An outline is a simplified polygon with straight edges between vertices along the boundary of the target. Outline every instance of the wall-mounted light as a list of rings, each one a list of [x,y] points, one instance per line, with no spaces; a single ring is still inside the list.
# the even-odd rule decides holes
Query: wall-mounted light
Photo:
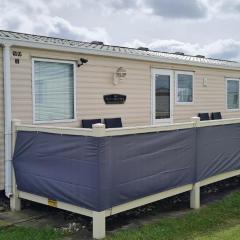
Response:
[[[118,81],[121,81],[125,79],[127,75],[127,72],[125,68],[121,67],[120,66],[114,74],[113,79],[113,84],[116,85],[120,82]]]
[[[77,61],[77,66],[79,67],[87,63],[88,61],[88,60],[84,58],[79,58],[81,59]]]

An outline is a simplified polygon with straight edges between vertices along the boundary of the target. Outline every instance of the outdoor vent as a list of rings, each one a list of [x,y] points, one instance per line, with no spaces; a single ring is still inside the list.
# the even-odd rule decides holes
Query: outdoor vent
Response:
[[[184,52],[176,52],[173,54],[180,55],[184,56],[185,55]]]
[[[104,45],[104,43],[100,41],[92,41],[91,44],[102,45]]]
[[[196,55],[195,57],[201,58],[205,58],[205,56],[203,55]]]
[[[137,48],[138,50],[149,51],[149,48],[145,47],[139,47]]]

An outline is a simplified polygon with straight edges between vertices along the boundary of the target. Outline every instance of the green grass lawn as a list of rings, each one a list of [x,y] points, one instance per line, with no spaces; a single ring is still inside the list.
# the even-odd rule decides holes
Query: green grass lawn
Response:
[[[62,233],[49,228],[41,229],[32,228],[18,227],[8,227],[10,228],[6,228],[0,229],[0,240],[57,240],[62,238],[63,236],[63,234]]]
[[[236,225],[235,227],[232,227],[228,229],[222,230],[220,230],[211,234],[206,235],[201,237],[196,237],[195,240],[228,240],[239,240],[240,238],[240,225]]]
[[[147,240],[145,239],[154,240],[190,240],[216,240],[214,239],[229,240],[240,239],[240,192],[236,192],[228,196],[223,200],[209,205],[197,211],[193,211],[183,216],[176,218],[164,218],[153,224],[145,225],[135,229],[122,230],[113,235],[107,237],[108,240],[125,240],[129,239],[134,240]]]
[[[240,240],[240,192],[236,192],[224,198],[225,199],[209,205],[197,211],[192,211],[182,216],[174,218],[164,218],[155,223],[144,225],[135,229],[131,228],[126,230],[120,230],[113,234],[107,236],[106,240],[174,240]],[[53,230],[54,229],[38,229],[18,227],[11,227],[11,228],[0,229],[0,240],[52,240],[63,239],[64,234]]]

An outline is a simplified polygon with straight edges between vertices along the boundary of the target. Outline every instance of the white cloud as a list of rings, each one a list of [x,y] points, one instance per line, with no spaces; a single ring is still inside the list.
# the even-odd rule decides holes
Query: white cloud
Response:
[[[75,39],[83,41],[101,40],[105,43],[109,43],[109,38],[107,33],[105,29],[96,27],[90,30],[88,28],[82,27],[77,27],[70,24],[69,22],[62,18],[58,17],[57,17],[52,18],[47,20],[47,24],[52,24],[50,25],[48,35],[55,37],[71,39]]]
[[[129,43],[130,42],[123,44],[126,46],[130,47],[134,47],[136,48],[142,46],[147,47],[152,50],[156,50],[164,52],[184,52],[185,54],[192,55],[198,55],[196,54],[204,55],[208,57],[223,59],[234,60],[239,60],[240,58],[240,41],[238,41],[231,39],[221,39],[214,42],[208,44],[202,45],[201,45],[197,43],[193,44],[194,43],[187,43],[179,41],[173,40],[154,40],[148,43],[145,43],[139,40],[135,40]]]
[[[235,40],[231,39],[222,39],[203,46],[203,51],[209,56],[216,58],[221,58],[233,60],[239,60],[240,58],[240,41]]]
[[[153,16],[162,18],[166,19],[185,20],[193,20],[200,19],[205,20],[211,18],[220,18],[225,17],[229,18],[240,14],[240,0],[175,0],[100,0],[102,1],[94,0],[83,0],[81,1],[89,4],[93,7],[97,7],[109,14],[112,10],[114,13],[121,12],[130,13],[131,17],[134,14],[144,14],[148,16]]]
[[[160,16],[165,18],[182,19],[199,19],[206,18],[208,13],[208,11],[207,6],[206,6],[204,1],[196,0],[176,0],[178,1],[172,0],[149,0],[144,2],[152,9],[152,13],[155,15]]]
[[[154,40],[151,42],[147,44],[142,42],[138,40],[134,40],[131,44],[127,43],[126,45],[136,47],[144,46],[149,48],[149,49],[162,51],[169,52],[177,52],[181,51],[186,53],[187,54],[195,54],[197,49],[199,48],[199,45],[197,44],[186,43],[171,39],[172,40]]]
[[[212,6],[214,9],[215,14],[219,14],[216,16],[221,17],[229,17],[238,15],[239,17],[240,11],[240,0],[219,0],[217,1],[209,0],[209,6]]]
[[[50,7],[56,6],[56,0],[43,0],[35,1],[19,0],[21,1],[14,0],[10,1],[6,0],[2,0],[0,4],[0,9],[1,13],[0,18],[0,28],[14,31],[25,32],[35,34],[46,35],[64,38],[66,38],[84,41],[101,40],[105,42],[109,42],[109,37],[105,29],[96,27],[91,29],[83,26],[75,26],[65,19],[59,16],[51,15],[51,11]],[[68,5],[74,2],[73,0],[69,0],[67,4]],[[80,5],[74,5],[74,7],[80,7]],[[61,0],[58,2],[60,3],[63,1]]]
[[[111,10],[115,12],[124,11],[132,14],[133,13],[137,14],[142,13],[148,15],[156,16],[164,18],[173,19],[205,19],[208,14],[208,0],[149,0],[104,0],[100,1],[96,0],[87,0],[91,3],[97,5],[105,10]]]
[[[100,0],[102,1],[94,0],[82,0],[83,3],[88,4],[96,8],[96,7],[104,12],[109,15],[113,13],[115,14],[120,12],[125,13],[132,17],[136,14],[137,15],[142,14],[148,16],[155,16],[163,18],[174,19],[178,18],[179,19],[204,19],[207,17],[208,11],[206,0],[146,0]]]

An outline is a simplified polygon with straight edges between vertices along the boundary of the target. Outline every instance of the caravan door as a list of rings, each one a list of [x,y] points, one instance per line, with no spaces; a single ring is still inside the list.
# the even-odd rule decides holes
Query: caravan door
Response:
[[[173,96],[173,72],[174,71],[170,70],[152,69],[152,124],[171,123],[172,123],[173,119],[172,120]]]

